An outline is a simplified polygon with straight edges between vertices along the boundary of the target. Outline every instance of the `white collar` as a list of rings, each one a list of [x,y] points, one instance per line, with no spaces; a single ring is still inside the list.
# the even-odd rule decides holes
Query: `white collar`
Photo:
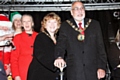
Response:
[[[84,27],[84,18],[81,23],[83,24],[81,25],[83,29]],[[79,22],[75,20],[76,23],[79,28]]]

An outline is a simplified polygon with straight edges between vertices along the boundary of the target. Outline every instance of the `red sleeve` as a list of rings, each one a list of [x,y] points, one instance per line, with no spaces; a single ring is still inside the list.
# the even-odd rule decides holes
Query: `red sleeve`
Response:
[[[10,64],[10,58],[11,52],[5,52],[4,55],[4,63],[3,61],[4,65],[4,68],[6,71],[7,67],[5,65],[6,63],[7,65]]]
[[[11,64],[11,68],[13,79],[15,76],[19,76],[19,71],[18,67],[19,69],[18,63],[19,65],[18,58],[19,60],[20,48],[19,46],[20,42],[20,35],[16,35],[13,40],[14,46],[17,48],[11,52],[11,61],[10,59]]]

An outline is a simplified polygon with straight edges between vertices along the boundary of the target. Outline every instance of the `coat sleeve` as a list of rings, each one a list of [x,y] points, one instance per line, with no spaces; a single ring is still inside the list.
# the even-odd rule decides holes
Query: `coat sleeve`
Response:
[[[97,27],[96,25],[97,29],[97,47],[98,57],[97,61],[98,59],[98,69],[102,69],[106,70],[107,60],[106,53],[103,40],[102,33],[99,22],[96,22]]]
[[[16,49],[11,52],[11,61],[10,59],[11,64],[11,68],[13,79],[15,76],[19,76],[19,72],[18,67],[19,69],[18,62],[20,50],[19,43],[20,45],[19,41],[20,43],[20,36],[18,35],[14,37],[13,41],[14,45],[16,48]]]
[[[64,60],[65,56],[65,55],[67,47],[67,41],[68,43],[67,39],[67,35],[65,34],[66,30],[67,30],[65,26],[68,26],[66,22],[63,23],[63,25],[62,23],[59,31],[59,34],[57,42],[55,49],[55,55],[54,53],[55,57],[55,58],[62,57]]]
[[[54,66],[54,58],[55,60],[54,53],[54,46],[51,46],[49,43],[49,41],[53,41],[51,40],[47,37],[44,36],[46,35],[42,35],[42,37],[40,33],[36,38],[34,44],[33,57],[43,66],[48,69],[52,71],[55,71],[56,69]]]

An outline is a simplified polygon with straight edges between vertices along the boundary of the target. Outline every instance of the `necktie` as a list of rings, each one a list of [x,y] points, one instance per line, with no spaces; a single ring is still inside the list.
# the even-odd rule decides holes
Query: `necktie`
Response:
[[[79,29],[81,30],[81,34],[84,35],[84,27],[83,29],[81,25],[83,24],[81,23],[79,23]]]

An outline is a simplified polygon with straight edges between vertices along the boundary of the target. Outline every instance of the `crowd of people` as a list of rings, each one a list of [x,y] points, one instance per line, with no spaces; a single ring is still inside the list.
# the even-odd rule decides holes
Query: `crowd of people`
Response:
[[[102,35],[101,27],[99,22],[93,19],[87,18],[85,16],[85,7],[83,3],[79,1],[76,1],[72,3],[70,12],[72,16],[72,18],[64,21],[65,22],[61,22],[61,20],[60,16],[53,12],[51,12],[44,16],[43,20],[41,21],[41,25],[40,32],[35,32],[34,29],[34,22],[31,14],[25,14],[21,15],[18,11],[10,13],[10,20],[7,15],[1,14],[0,15],[0,79],[4,80],[8,80],[7,77],[8,75],[12,75],[12,79],[15,80],[60,80],[60,72],[61,70],[62,72],[65,67],[65,72],[63,80],[99,80],[105,77],[106,74],[107,62],[109,62],[111,67],[111,71],[113,80],[120,80],[120,75],[119,77],[120,71],[120,43],[120,30],[118,30],[115,40],[115,42],[110,45],[110,51],[109,55],[107,55],[106,56],[106,52]],[[108,61],[107,60],[107,56],[108,56]]]

